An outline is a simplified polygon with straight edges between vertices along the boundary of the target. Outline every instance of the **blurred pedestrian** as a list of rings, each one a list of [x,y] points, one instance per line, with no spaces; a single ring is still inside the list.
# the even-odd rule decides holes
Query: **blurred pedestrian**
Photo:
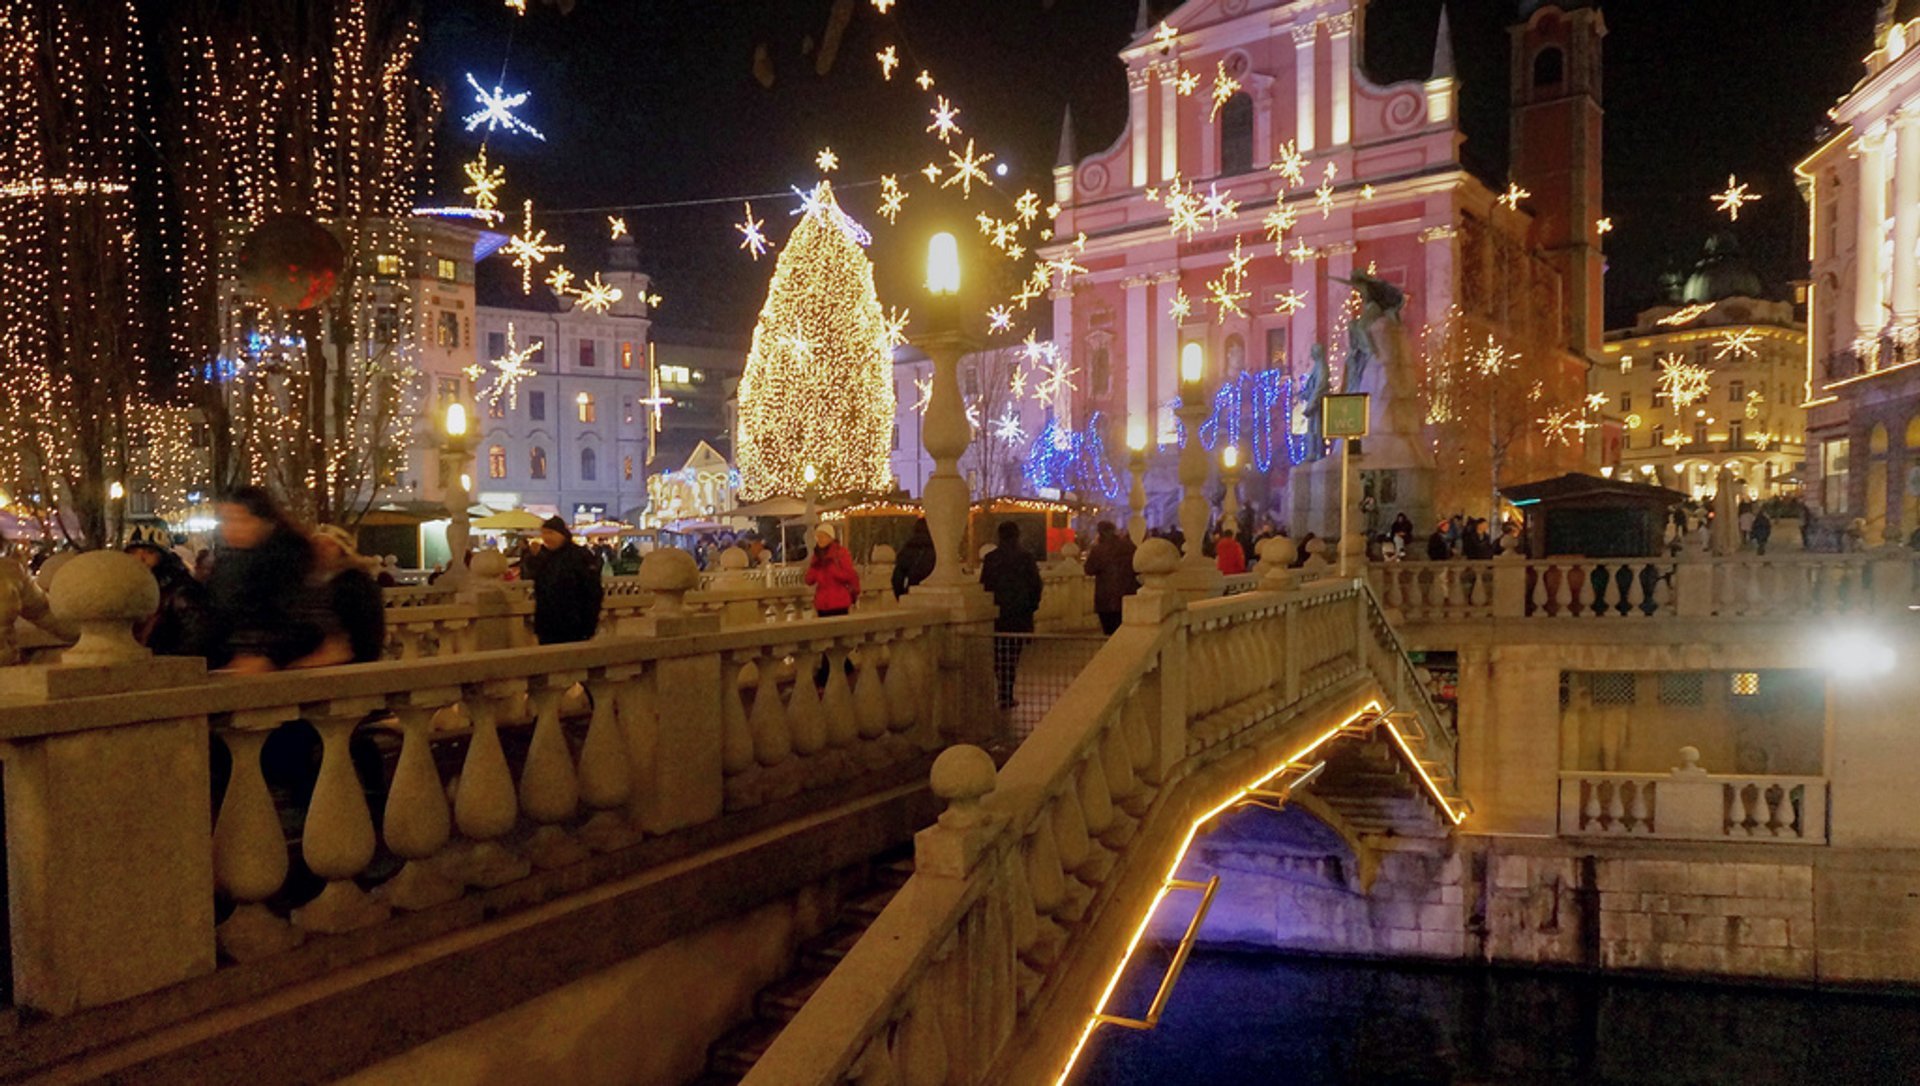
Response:
[[[557,515],[548,518],[540,528],[541,549],[522,561],[523,579],[530,579],[534,584],[535,629],[538,642],[543,645],[587,641],[597,632],[604,591],[599,560],[573,540],[569,525]]]
[[[997,546],[981,563],[980,584],[994,595],[998,610],[995,625],[996,634],[1032,634],[1035,628],[1034,617],[1040,603],[1043,583],[1035,558],[1021,545],[1019,525],[1013,521],[1002,521],[997,529]],[[995,664],[999,705],[1004,711],[1017,705],[1013,693],[1018,661],[1026,643],[1023,637],[995,636]]]
[[[912,587],[924,581],[936,567],[937,553],[925,518],[918,518],[908,539],[897,554],[892,575],[892,588],[896,598],[905,596]]]
[[[137,640],[158,656],[203,655],[208,649],[208,596],[206,588],[195,579],[179,554],[149,542],[136,542],[127,545],[124,550],[138,559],[152,571],[160,592],[160,603],[153,616],[135,626],[134,633]]]
[[[257,673],[283,668],[302,655],[302,629],[296,617],[312,558],[306,537],[263,488],[249,486],[236,489],[216,504],[222,550],[213,562],[208,586],[210,623],[208,660],[213,667],[241,673]]]
[[[1101,521],[1097,527],[1096,536],[1085,562],[1085,572],[1094,580],[1094,608],[1105,634],[1112,635],[1121,624],[1125,597],[1137,593],[1139,582],[1133,565],[1136,549],[1130,538],[1118,532],[1112,521]]]
[[[372,563],[358,554],[353,537],[340,527],[324,524],[312,533],[314,568],[305,605],[305,620],[310,630],[311,648],[290,666],[305,668],[378,661],[385,652],[385,624],[381,588],[369,571]]]
[[[1217,567],[1222,574],[1230,576],[1245,573],[1247,569],[1246,552],[1236,537],[1235,527],[1229,524],[1221,527],[1219,537],[1215,544],[1215,554]]]

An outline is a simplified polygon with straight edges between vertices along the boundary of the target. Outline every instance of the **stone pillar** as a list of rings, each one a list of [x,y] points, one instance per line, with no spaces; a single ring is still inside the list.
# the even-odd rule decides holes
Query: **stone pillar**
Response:
[[[1920,112],[1909,109],[1901,112],[1896,123],[1897,152],[1894,179],[1896,197],[1892,281],[1892,302],[1897,325],[1905,332],[1920,324]]]
[[[1210,517],[1210,507],[1204,492],[1210,473],[1210,460],[1199,433],[1200,426],[1211,413],[1211,396],[1204,365],[1198,379],[1189,381],[1182,373],[1180,410],[1176,413],[1184,426],[1187,440],[1178,457],[1178,476],[1183,490],[1178,511],[1179,526],[1184,536],[1184,554],[1174,582],[1179,591],[1194,597],[1216,596],[1221,593],[1224,580],[1213,560],[1204,555],[1203,544]]]
[[[1351,142],[1351,94],[1353,67],[1351,50],[1353,38],[1354,16],[1349,12],[1328,18],[1331,52],[1330,146],[1343,147]]]
[[[1151,404],[1152,414],[1149,425],[1149,447],[1174,443],[1174,418],[1167,406],[1178,394],[1178,326],[1169,313],[1180,287],[1178,271],[1170,271],[1156,277],[1150,325],[1158,330],[1154,345],[1154,378]]]
[[[1149,182],[1149,130],[1150,112],[1148,89],[1151,81],[1151,70],[1144,67],[1128,70],[1129,100],[1130,183],[1133,188],[1144,188]]]
[[[1123,280],[1125,315],[1124,361],[1126,377],[1126,422],[1130,427],[1136,419],[1151,433],[1151,416],[1152,392],[1149,364],[1152,322],[1148,293],[1149,278],[1145,276],[1133,276]]]
[[[1880,254],[1884,217],[1885,161],[1885,135],[1883,131],[1869,133],[1859,141],[1856,154],[1859,164],[1857,195],[1857,267],[1855,291],[1855,319],[1857,335],[1862,339],[1876,339],[1883,325],[1883,285],[1880,281]]]
[[[1296,49],[1295,67],[1296,79],[1296,147],[1303,154],[1311,152],[1316,145],[1315,44],[1318,30],[1318,23],[1294,27],[1291,33]]]
[[[1148,527],[1144,511],[1146,500],[1144,485],[1144,476],[1146,468],[1146,454],[1144,448],[1130,449],[1129,464],[1131,483],[1129,495],[1129,516],[1127,524],[1128,535],[1136,547],[1146,539]]]
[[[1289,332],[1289,353],[1292,372],[1297,375],[1305,375],[1310,364],[1310,346],[1319,340],[1317,325],[1320,297],[1318,287],[1318,257],[1292,261],[1292,290],[1305,298],[1305,303],[1294,313]]]
[[[933,586],[957,586],[967,583],[962,552],[969,497],[969,489],[957,463],[970,444],[971,434],[961,397],[956,368],[965,344],[957,334],[943,333],[927,336],[921,345],[934,361],[931,395],[922,423],[923,444],[936,465],[924,488],[923,507],[936,548],[936,567],[926,582]]]
[[[1179,171],[1178,96],[1175,80],[1178,74],[1177,65],[1169,63],[1157,67],[1160,104],[1160,150],[1159,179],[1164,182],[1174,177]]]

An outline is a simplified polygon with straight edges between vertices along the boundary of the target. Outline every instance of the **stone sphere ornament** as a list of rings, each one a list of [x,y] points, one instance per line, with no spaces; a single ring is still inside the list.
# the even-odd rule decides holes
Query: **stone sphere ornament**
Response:
[[[238,269],[244,291],[278,309],[305,310],[318,306],[333,294],[344,264],[344,251],[338,239],[320,223],[308,217],[284,214],[269,216],[251,231],[239,250]]]
[[[151,572],[137,559],[123,552],[102,550],[78,554],[69,561],[48,594],[54,617],[79,629],[80,635],[76,644],[61,655],[63,664],[101,664],[144,658],[149,652],[132,637],[132,625],[153,615],[160,603],[159,588]]]

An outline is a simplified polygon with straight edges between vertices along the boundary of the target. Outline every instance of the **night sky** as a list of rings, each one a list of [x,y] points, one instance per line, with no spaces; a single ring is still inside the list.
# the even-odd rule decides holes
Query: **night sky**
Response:
[[[537,211],[737,197],[812,183],[814,152],[829,145],[841,156],[840,184],[918,169],[938,145],[925,133],[925,96],[902,79],[926,66],[961,111],[960,124],[1012,169],[995,197],[943,204],[916,185],[896,228],[873,215],[873,189],[844,192],[845,206],[874,229],[882,303],[913,304],[925,235],[965,225],[980,208],[1006,217],[1012,196],[1028,186],[1046,196],[1063,107],[1072,104],[1081,156],[1110,145],[1125,124],[1125,73],[1116,55],[1133,28],[1137,0],[902,0],[884,17],[865,0],[579,0],[570,15],[535,0],[521,19],[494,0],[428,0],[424,65],[430,78],[449,88],[449,116],[440,145],[444,196],[457,192],[457,166],[478,143],[454,119],[470,108],[464,72],[490,84],[506,63],[506,89],[533,92],[523,115],[546,132],[548,143],[495,136],[489,155],[508,166],[507,207],[531,195]],[[1726,221],[1707,200],[1733,171],[1765,198],[1743,211],[1737,232],[1770,291],[1781,297],[1804,271],[1805,209],[1792,184],[1792,164],[1815,147],[1827,108],[1862,75],[1876,0],[1617,0],[1606,5],[1606,206],[1618,229],[1609,239],[1608,326],[1654,301],[1661,270],[1691,264],[1708,234]],[[664,303],[661,324],[749,333],[773,265],[735,250],[738,199],[709,205],[627,213]],[[1447,0],[1463,87],[1468,166],[1498,189],[1504,183],[1507,141],[1507,32],[1513,0]],[[1367,58],[1378,79],[1424,77],[1441,0],[1373,0],[1368,27]],[[543,221],[572,246],[564,261],[583,275],[595,268],[607,234],[601,213]],[[754,201],[776,241],[790,229],[792,198]],[[903,72],[884,84],[872,55],[890,41],[900,45]],[[831,64],[820,63],[837,2],[851,10]],[[756,48],[764,45],[774,79],[770,89],[754,78]],[[1165,0],[1152,6],[1156,18],[1178,5]]]

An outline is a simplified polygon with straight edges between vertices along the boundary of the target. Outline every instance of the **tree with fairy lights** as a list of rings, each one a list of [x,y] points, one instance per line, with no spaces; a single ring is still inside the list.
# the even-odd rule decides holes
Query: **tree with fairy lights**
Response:
[[[0,489],[17,508],[40,520],[49,539],[63,537],[84,547],[114,543],[125,510],[112,495],[126,477],[143,390],[145,364],[141,246],[134,201],[139,108],[140,22],[132,0],[86,4],[0,4],[0,167]]]
[[[885,491],[891,482],[890,452],[895,406],[892,353],[898,330],[885,319],[875,292],[872,266],[863,249],[870,239],[865,230],[839,207],[829,184],[824,181],[806,197],[801,218],[778,258],[738,390],[740,413],[737,453],[741,497],[747,501],[808,492],[807,469],[817,473],[811,489],[816,497]]]
[[[417,338],[425,321],[406,285],[376,278],[379,259],[419,251],[418,224],[408,222],[420,176],[429,163],[440,99],[416,76],[417,7],[406,0],[333,0],[301,5],[230,5],[210,0],[188,0],[167,44],[177,110],[167,157],[174,202],[168,278],[177,294],[169,304],[171,349],[190,373],[211,437],[212,471],[219,484],[251,479],[280,492],[299,515],[320,522],[352,523],[395,479],[419,434]],[[308,248],[322,230],[340,247],[328,266],[332,290],[262,290],[239,274],[244,238],[280,254],[302,244],[301,223]]]

